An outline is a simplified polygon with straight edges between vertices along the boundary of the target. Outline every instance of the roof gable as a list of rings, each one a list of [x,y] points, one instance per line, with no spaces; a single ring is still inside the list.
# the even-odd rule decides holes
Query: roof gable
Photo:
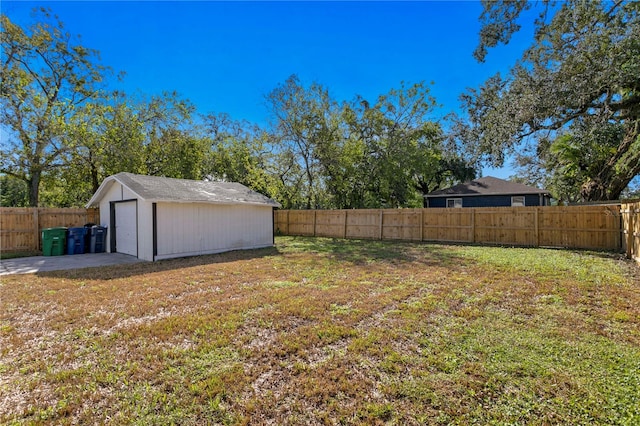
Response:
[[[431,192],[425,195],[425,197],[465,196],[500,195],[515,195],[538,194],[543,194],[550,195],[548,191],[530,186],[493,177],[484,177],[478,179],[463,183],[447,188]]]
[[[88,207],[97,205],[108,189],[114,182],[118,182],[133,192],[140,198],[146,201],[155,202],[208,203],[215,204],[242,204],[263,205],[280,208],[280,204],[261,194],[252,190],[241,184],[232,182],[217,182],[201,181],[132,174],[124,172],[106,178],[86,206]]]

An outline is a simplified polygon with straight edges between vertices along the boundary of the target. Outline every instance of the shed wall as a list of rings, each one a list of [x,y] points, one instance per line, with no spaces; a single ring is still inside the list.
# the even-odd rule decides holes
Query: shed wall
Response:
[[[272,208],[268,206],[162,203],[158,202],[156,211],[157,219],[157,251],[156,260],[177,257],[214,253],[231,250],[246,249],[271,246],[273,242],[273,223]]]
[[[153,222],[152,203],[138,198],[138,224],[137,228],[138,236],[138,258],[149,261],[153,261]]]

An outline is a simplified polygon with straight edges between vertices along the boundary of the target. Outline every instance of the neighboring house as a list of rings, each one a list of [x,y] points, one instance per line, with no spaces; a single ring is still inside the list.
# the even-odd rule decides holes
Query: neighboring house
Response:
[[[106,246],[107,251],[129,254],[148,261],[221,252],[232,250],[273,246],[273,209],[281,206],[276,202],[238,183],[196,181],[139,175],[128,173],[119,173],[105,179],[89,202],[86,207],[100,207],[100,224],[108,227]]]
[[[549,205],[551,196],[548,191],[529,186],[492,177],[485,177],[459,184],[445,189],[434,191],[425,195],[427,207],[435,208],[469,207],[497,207],[520,206],[542,206]]]

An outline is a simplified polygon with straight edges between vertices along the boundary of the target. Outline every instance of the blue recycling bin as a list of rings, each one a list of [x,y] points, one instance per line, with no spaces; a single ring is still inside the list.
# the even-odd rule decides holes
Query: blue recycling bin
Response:
[[[72,255],[85,253],[85,227],[76,227],[74,228],[68,228],[67,233],[67,254]]]
[[[92,226],[90,230],[91,237],[90,238],[90,253],[101,253],[105,252],[105,246],[106,240],[107,228],[102,226]]]

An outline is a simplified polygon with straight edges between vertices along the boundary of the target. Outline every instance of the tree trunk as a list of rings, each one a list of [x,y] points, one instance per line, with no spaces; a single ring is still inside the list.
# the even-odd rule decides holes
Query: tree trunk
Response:
[[[583,184],[581,190],[580,189],[581,197],[583,202],[598,201],[605,200],[606,196],[606,189],[603,183],[599,178],[595,178],[590,180]]]
[[[307,204],[306,209],[310,209],[312,208],[313,196],[313,186],[314,178],[310,168],[309,161],[307,157],[303,156],[304,159],[307,178],[308,186]]]
[[[39,199],[39,188],[41,176],[41,171],[33,171],[31,177],[27,182],[29,189],[29,207],[38,207]]]
[[[614,156],[607,162],[595,178],[582,185],[581,194],[583,201],[600,201],[615,200],[619,199],[622,192],[633,179],[640,174],[640,151],[637,150],[637,146],[640,141],[640,124],[636,122],[634,125],[629,126],[622,142]]]
[[[92,164],[90,175],[91,173],[92,187],[93,193],[97,192],[98,189],[100,184],[98,172],[97,168],[93,165]]]
[[[600,175],[582,185],[581,192],[582,202],[597,201],[603,201],[618,200],[622,192],[627,186],[631,180],[635,177],[635,174],[631,176],[622,176],[619,174],[615,174],[612,176],[608,176],[606,179],[602,177],[603,173],[600,174]]]

